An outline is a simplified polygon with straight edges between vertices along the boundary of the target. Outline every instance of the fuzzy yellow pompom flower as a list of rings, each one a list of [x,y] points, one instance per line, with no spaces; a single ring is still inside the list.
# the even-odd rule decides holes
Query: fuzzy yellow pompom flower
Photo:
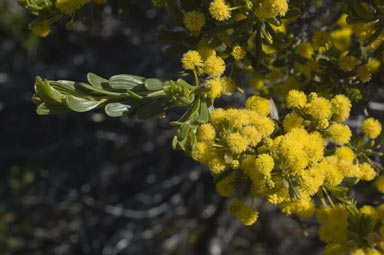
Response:
[[[211,16],[218,21],[223,21],[229,19],[231,16],[231,11],[230,7],[226,4],[224,0],[215,0],[210,3],[209,10]]]
[[[68,15],[77,10],[81,8],[81,7],[91,1],[89,0],[56,0],[55,7],[61,12]]]
[[[48,36],[51,30],[50,29],[49,23],[46,21],[45,21],[41,23],[32,27],[32,32],[36,35],[43,38]]]
[[[371,165],[367,163],[364,163],[359,165],[360,170],[360,174],[359,178],[365,181],[369,181],[373,180],[376,176],[376,172],[375,171],[371,166]]]
[[[336,152],[336,156],[337,156],[339,160],[344,160],[349,162],[353,162],[355,155],[352,149],[348,147],[339,147]]]
[[[228,135],[226,140],[227,142],[228,148],[234,153],[239,154],[247,150],[247,148],[249,144],[249,140],[246,138],[240,135],[240,133],[233,133]]]
[[[205,124],[200,125],[198,129],[197,128],[196,136],[198,141],[202,141],[213,142],[215,138],[216,134],[214,127],[210,124],[209,123],[205,123]]]
[[[286,98],[287,108],[289,109],[296,108],[300,108],[305,106],[307,101],[307,97],[306,96],[303,92],[296,90],[290,90]]]
[[[270,102],[266,99],[262,97],[258,96],[252,96],[246,100],[245,108],[256,112],[262,116],[267,116],[270,112]]]
[[[220,108],[217,108],[213,110],[210,115],[210,121],[213,126],[217,128],[225,121],[226,115],[226,111],[224,109]]]
[[[203,13],[199,11],[190,11],[189,13],[188,11],[184,17],[183,21],[187,29],[194,34],[199,34],[201,30],[205,25],[205,17]]]
[[[324,52],[328,50],[332,45],[332,39],[329,33],[325,31],[319,31],[315,33],[312,38],[312,44],[314,49],[320,52]]]
[[[224,60],[220,57],[215,56],[211,56],[207,58],[204,63],[204,70],[206,74],[214,76],[221,76],[224,72],[226,67],[225,64]]]
[[[285,16],[285,15],[288,10],[288,4],[286,0],[262,0],[257,3],[259,4],[254,7],[256,7],[255,12],[257,17],[261,19],[266,19],[273,18],[277,16]]]
[[[202,67],[203,65],[202,59],[200,55],[197,51],[191,50],[184,54],[181,61],[185,70],[193,70],[198,67]]]
[[[207,164],[213,176],[216,176],[224,171],[227,166],[224,160],[224,156],[219,153],[215,152],[209,154],[209,158]]]
[[[203,164],[207,164],[209,157],[209,148],[207,143],[203,142],[197,142],[194,146],[191,155],[193,159]]]
[[[318,119],[317,126],[319,129],[324,129],[328,128],[329,124],[329,121],[326,119],[320,119],[319,121]]]
[[[246,111],[242,110],[234,109],[231,108],[226,110],[226,119],[231,127],[237,129],[239,129],[249,124],[250,118],[249,120],[249,116]]]
[[[380,122],[377,120],[373,118],[369,118],[365,120],[362,125],[362,131],[364,135],[372,139],[373,139],[377,138],[380,134],[382,130],[382,126]]]
[[[218,80],[212,79],[207,81],[206,80],[205,87],[209,89],[206,93],[207,93],[208,97],[210,97],[212,99],[216,98],[220,96],[222,91],[222,87],[221,83]]]
[[[242,49],[244,48],[240,47],[242,46],[236,45],[233,49],[231,54],[233,57],[235,61],[239,61],[243,59],[246,55],[246,51]]]
[[[357,70],[357,75],[361,82],[365,83],[371,80],[371,73],[368,66],[364,65],[363,66],[359,66]]]
[[[295,49],[295,51],[302,57],[307,59],[311,59],[313,54],[314,54],[314,50],[311,44],[307,42],[306,42],[299,44]]]
[[[377,222],[378,218],[378,214],[376,210],[373,206],[367,205],[366,205],[361,208],[360,207],[360,211],[362,214],[367,216],[375,222]]]
[[[272,157],[270,155],[266,154],[259,154],[256,159],[255,162],[255,164],[256,170],[265,176],[270,177],[270,173],[274,167],[274,161]]]
[[[240,134],[246,138],[247,139],[248,139],[250,147],[251,146],[255,146],[261,141],[262,137],[262,136],[258,130],[253,126],[246,126],[240,130]]]
[[[287,201],[282,203],[281,206],[281,210],[284,214],[288,215],[295,214],[303,218],[307,218],[312,216],[314,214],[315,210],[315,205],[313,201],[308,197],[307,197],[294,201]]]
[[[344,71],[345,72],[349,72],[353,70],[360,60],[353,56],[341,56],[339,60],[339,65],[340,69]]]
[[[283,121],[283,126],[285,131],[288,132],[294,128],[303,127],[303,125],[304,119],[299,115],[295,113],[290,113],[286,115]]]
[[[322,119],[329,119],[332,114],[332,106],[329,100],[326,99],[322,97],[317,97],[312,100],[306,105],[304,110],[305,112],[306,113],[310,115],[314,118],[319,120]]]
[[[230,213],[239,219],[242,224],[248,226],[254,224],[257,220],[258,216],[258,212],[255,210],[249,207],[244,205],[241,201],[236,198],[233,198],[230,202],[228,209]]]
[[[231,173],[223,179],[217,182],[216,185],[216,190],[220,196],[221,195],[223,197],[231,197],[234,193],[234,186],[233,186],[235,179],[235,173],[233,172]]]
[[[336,95],[331,101],[331,105],[332,103],[334,113],[333,117],[335,121],[342,122],[349,118],[350,112],[352,105],[350,101],[346,96],[342,95]]]
[[[328,131],[328,134],[331,139],[337,143],[341,145],[345,144],[349,142],[352,135],[350,128],[348,126],[338,123],[333,123],[330,127]]]
[[[221,84],[222,84],[223,90],[222,92],[227,94],[224,95],[232,95],[234,92],[236,88],[236,85],[231,78],[226,76],[222,76],[220,79]]]

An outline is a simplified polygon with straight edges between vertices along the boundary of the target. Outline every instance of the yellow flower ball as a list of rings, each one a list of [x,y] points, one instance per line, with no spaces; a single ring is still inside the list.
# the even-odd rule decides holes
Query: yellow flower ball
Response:
[[[217,176],[218,175],[224,171],[226,167],[226,163],[225,163],[223,155],[219,154],[221,153],[214,152],[212,153],[210,153],[209,156],[208,162],[207,164],[213,176]]]
[[[214,77],[221,76],[224,72],[226,67],[225,64],[224,60],[220,57],[214,56],[209,56],[204,63],[204,72],[209,75],[216,76]]]
[[[56,0],[55,5],[58,10],[63,13],[67,15],[79,9],[86,4],[90,2],[90,0]]]
[[[233,57],[235,61],[239,61],[243,59],[246,55],[246,51],[242,49],[244,48],[240,47],[242,46],[236,45],[233,49],[231,54]]]
[[[328,132],[329,137],[335,142],[341,145],[345,144],[349,142],[352,135],[350,128],[348,126],[338,123],[333,123],[329,129]]]
[[[200,125],[196,133],[197,140],[200,142],[201,141],[213,142],[215,138],[216,134],[216,132],[214,128],[211,124],[207,123]]]
[[[212,17],[218,21],[223,21],[228,19],[231,18],[231,12],[230,7],[226,4],[224,0],[215,0],[211,2],[209,8],[209,12]]]
[[[376,177],[375,183],[374,181],[375,186],[379,192],[384,193],[384,176],[382,175],[380,176],[377,178]]]
[[[217,193],[223,197],[230,197],[234,195],[234,186],[235,176],[236,176],[234,172],[233,172],[221,180],[216,183],[216,189]]]
[[[366,163],[364,163],[359,165],[360,170],[360,174],[359,178],[365,181],[372,181],[376,176],[376,171],[372,168],[370,164]]]
[[[336,152],[336,156],[337,156],[339,160],[344,160],[349,162],[353,162],[355,155],[352,149],[348,147],[339,147]]]
[[[312,38],[312,44],[314,49],[320,52],[324,52],[328,50],[332,45],[332,39],[329,33],[325,31],[319,31],[315,33]]]
[[[226,139],[229,150],[234,153],[239,154],[247,150],[247,148],[249,144],[249,140],[244,137],[239,133],[232,133],[227,136],[227,139]]]
[[[46,21],[45,21],[41,23],[32,27],[32,32],[36,35],[44,38],[48,36],[51,30],[50,31],[50,26],[48,22]]]
[[[255,146],[261,141],[262,137],[262,135],[257,130],[254,126],[246,126],[240,130],[240,134],[246,138],[247,139],[248,139],[250,147],[251,146]]]
[[[226,76],[222,76],[221,78],[220,76],[220,81],[222,85],[223,89],[222,93],[229,93],[231,95],[233,94],[236,88],[236,85],[231,78]]]
[[[307,59],[311,59],[313,54],[314,54],[314,50],[311,44],[307,42],[306,42],[299,44],[295,49],[295,51],[302,57]]]
[[[305,106],[307,101],[307,97],[306,96],[303,92],[296,90],[290,90],[288,94],[286,100],[288,110],[289,109],[296,108],[300,108]]]
[[[341,56],[339,60],[339,65],[340,69],[344,71],[345,72],[349,72],[353,70],[360,60],[353,56]]]
[[[217,80],[212,79],[207,81],[206,81],[205,85],[209,90],[206,92],[208,97],[210,97],[212,99],[216,98],[220,96],[222,92],[222,87],[221,83]]]
[[[349,118],[350,112],[352,105],[350,101],[346,96],[342,95],[336,95],[331,101],[331,105],[332,103],[334,113],[333,117],[335,121],[342,122]]]
[[[258,212],[255,210],[249,207],[244,205],[241,201],[236,198],[232,198],[230,202],[228,209],[231,214],[238,218],[243,225],[249,226],[253,224],[257,221],[258,216]]]
[[[304,109],[305,113],[309,114],[310,115],[314,118],[319,120],[322,119],[328,119],[331,117],[332,113],[332,106],[329,100],[326,99],[322,97],[317,97],[309,102],[305,107]]]
[[[185,70],[193,70],[197,67],[202,67],[203,65],[203,63],[200,54],[196,51],[191,50],[184,54],[181,61]]]
[[[283,121],[283,126],[285,131],[288,132],[295,128],[303,127],[303,125],[304,119],[299,115],[295,113],[291,113],[287,114]]]
[[[256,112],[262,116],[267,116],[270,112],[270,104],[269,100],[259,96],[252,96],[246,100],[245,108]]]
[[[203,142],[197,142],[194,146],[191,154],[192,158],[197,161],[203,164],[207,164],[209,157],[209,147],[207,143]]]
[[[373,206],[367,205],[366,205],[361,208],[360,207],[360,212],[364,215],[368,216],[370,218],[375,222],[377,222],[378,218],[378,214],[376,210]]]
[[[220,108],[215,108],[210,114],[210,121],[214,127],[219,128],[221,124],[225,121],[226,115],[226,111],[224,109]]]
[[[256,159],[255,162],[255,166],[258,172],[259,172],[265,176],[270,177],[270,174],[272,170],[274,167],[274,161],[272,157],[270,155],[266,154],[259,154]]]
[[[288,4],[286,0],[260,0],[262,1],[258,1],[258,5],[254,6],[256,7],[255,12],[257,17],[261,19],[266,19],[273,18],[277,16],[285,16],[285,15],[288,10]]]
[[[362,65],[364,66],[359,66],[357,70],[357,75],[361,82],[366,83],[371,80],[371,73],[369,69],[366,65]]]
[[[205,17],[203,13],[199,11],[190,11],[189,13],[188,11],[184,17],[183,21],[187,29],[191,32],[197,34],[199,34],[201,30],[205,25]]]
[[[362,131],[364,135],[372,139],[374,139],[378,137],[381,133],[382,129],[382,127],[381,123],[377,120],[373,118],[367,118],[362,124]]]
[[[234,109],[231,108],[226,111],[226,119],[229,124],[230,127],[237,129],[239,129],[249,124],[249,117],[246,111],[242,110]]]

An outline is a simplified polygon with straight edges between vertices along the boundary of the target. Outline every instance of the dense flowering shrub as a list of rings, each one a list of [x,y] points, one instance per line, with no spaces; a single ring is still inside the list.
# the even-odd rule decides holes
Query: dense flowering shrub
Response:
[[[380,121],[367,115],[359,130],[353,129],[348,125],[352,105],[369,103],[381,90],[380,86],[384,43],[384,3],[374,0],[312,1],[290,0],[193,0],[153,0],[153,6],[167,10],[170,15],[170,25],[158,27],[158,41],[168,45],[166,53],[180,56],[183,69],[177,81],[122,74],[105,79],[94,74],[88,74],[88,83],[68,81],[49,81],[36,77],[34,99],[38,114],[54,114],[69,111],[83,112],[102,107],[109,116],[116,117],[135,111],[138,118],[163,117],[170,108],[181,106],[187,107],[185,114],[169,124],[179,127],[172,142],[173,148],[183,150],[195,160],[209,167],[219,195],[230,198],[228,210],[245,225],[252,225],[258,218],[258,212],[254,206],[254,198],[261,198],[280,207],[282,213],[306,218],[315,216],[321,224],[318,237],[327,244],[323,254],[384,254],[384,205],[377,206],[367,205],[358,208],[351,191],[358,182],[371,182],[378,192],[384,193],[384,177],[379,159],[384,155],[379,151],[384,138]],[[43,37],[49,35],[51,25],[59,19],[66,19],[69,30],[77,15],[84,15],[84,9],[99,9],[106,1],[93,0],[20,0],[21,4],[38,18],[31,24],[32,31]],[[215,101],[222,97],[251,91],[253,95],[248,97],[241,108],[215,108]]]

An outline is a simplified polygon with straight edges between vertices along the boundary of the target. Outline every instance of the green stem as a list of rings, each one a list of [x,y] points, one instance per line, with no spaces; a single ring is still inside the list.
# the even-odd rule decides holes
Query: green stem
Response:
[[[324,186],[322,186],[322,190],[326,196],[327,198],[327,199],[333,208],[335,207],[335,206],[328,192]]]
[[[194,68],[193,71],[195,79],[195,87],[197,88],[199,85],[198,74],[197,76],[196,68]]]

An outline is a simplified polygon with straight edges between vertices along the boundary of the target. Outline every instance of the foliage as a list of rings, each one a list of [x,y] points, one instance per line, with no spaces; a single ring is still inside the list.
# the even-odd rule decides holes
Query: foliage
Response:
[[[381,92],[381,60],[384,48],[384,5],[379,1],[363,1],[349,0],[339,1],[233,0],[193,1],[155,0],[152,5],[168,10],[171,25],[158,27],[158,42],[169,45],[165,54],[181,56],[183,70],[178,81],[156,78],[147,78],[126,74],[116,75],[106,79],[91,73],[87,75],[88,83],[69,81],[51,81],[36,77],[34,101],[37,105],[37,113],[42,115],[63,113],[69,111],[84,112],[103,107],[107,115],[115,118],[134,111],[139,119],[162,117],[173,107],[183,107],[187,109],[179,119],[169,124],[178,128],[172,143],[174,149],[181,149],[197,161],[208,166],[215,181],[217,192],[224,197],[231,197],[228,210],[245,225],[251,225],[259,218],[253,202],[256,197],[264,198],[270,203],[278,205],[284,214],[307,218],[315,214],[320,223],[319,238],[327,244],[323,254],[380,254],[384,252],[384,222],[383,205],[376,207],[365,205],[359,209],[351,191],[360,182],[373,182],[379,192],[383,192],[382,166],[377,160],[384,155],[380,151],[384,136],[380,122],[369,116],[357,130],[351,129],[348,122],[352,105],[360,104],[360,111]],[[19,2],[37,18],[31,23],[32,31],[44,37],[48,35],[52,24],[62,18],[70,18],[66,28],[71,28],[77,13],[83,21],[84,13],[90,4],[93,13],[107,1],[36,0]],[[251,86],[255,94],[246,100],[243,108],[215,108],[215,102],[221,97],[248,91]],[[326,16],[320,15],[325,11],[330,13]]]

